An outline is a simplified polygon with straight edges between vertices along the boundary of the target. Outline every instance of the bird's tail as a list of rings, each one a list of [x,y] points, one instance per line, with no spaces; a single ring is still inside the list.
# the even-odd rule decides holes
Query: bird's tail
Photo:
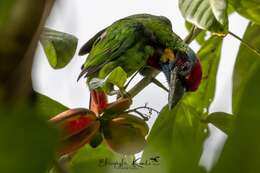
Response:
[[[106,94],[102,91],[95,90],[91,90],[90,94],[89,109],[97,114],[101,113],[108,105],[108,99]]]

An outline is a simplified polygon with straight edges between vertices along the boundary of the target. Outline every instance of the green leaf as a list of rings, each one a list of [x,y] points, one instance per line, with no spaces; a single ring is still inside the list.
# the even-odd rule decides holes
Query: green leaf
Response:
[[[201,85],[200,83],[199,89],[195,92],[191,92],[186,94],[185,98],[184,98],[186,103],[194,108],[200,115],[205,114],[206,117],[208,110],[208,109],[210,105],[214,98],[215,93],[216,77],[219,62],[221,53],[222,43],[222,38],[216,36],[212,36],[201,48],[197,54],[200,59],[200,63],[201,61],[203,75]]]
[[[48,97],[39,93],[35,93],[36,95],[35,108],[45,117],[49,119],[54,116],[68,109],[67,107]]]
[[[228,15],[229,15],[235,12],[235,10],[233,6],[229,3],[228,4],[228,8],[227,12],[228,10]],[[229,2],[230,2],[230,1],[229,0]]]
[[[260,1],[258,0],[229,0],[229,3],[232,4],[232,5],[238,13],[252,21],[258,24],[260,24],[260,12],[259,14],[260,8]]]
[[[210,123],[212,124],[227,134],[230,134],[232,130],[235,119],[235,116],[233,115],[222,112],[216,112],[214,113],[213,113],[207,116],[207,118],[205,120],[206,123]]]
[[[182,14],[187,21],[195,25],[199,28],[213,32],[221,35],[225,35],[227,33],[228,29],[227,3],[226,0],[179,0],[179,7]]]
[[[259,114],[260,110],[259,102],[260,94],[259,90],[260,86],[260,80],[259,76],[260,72],[260,68],[259,64],[253,68],[255,69],[250,70],[250,75],[246,80],[243,87],[244,89],[239,91],[241,99],[237,103],[236,116],[237,116],[232,134],[229,137],[224,147],[224,149],[219,161],[212,172],[215,173],[239,173],[237,172],[255,173],[260,172],[259,155],[260,157],[260,140],[259,136],[260,128],[260,118]],[[246,34],[247,35],[249,31],[253,31],[255,28],[248,27],[250,28]],[[255,37],[259,38],[258,34],[254,34]],[[242,57],[246,59],[250,57]]]
[[[50,168],[55,157],[55,150],[57,146],[58,140],[58,134],[56,130],[49,125],[46,120],[42,119],[41,113],[36,111],[32,108],[25,109],[19,109],[16,107],[15,109],[9,110],[0,109],[0,151],[0,168],[1,172],[6,173],[44,173]]]
[[[117,86],[117,87],[122,88],[124,85],[127,79],[127,73],[120,67],[115,68],[106,78],[106,81],[111,83]]]
[[[203,147],[203,143],[207,135],[207,128],[206,124],[201,123],[199,115],[194,112],[193,108],[180,101],[173,110],[169,111],[167,106],[161,111],[152,129],[148,138],[148,142],[144,150],[143,156],[142,160],[145,161],[152,157],[159,156],[160,158],[160,165],[152,166],[146,168],[146,172],[151,172],[149,173],[158,172],[170,173],[175,172],[193,172],[193,173],[202,171],[202,168],[199,167],[199,162]]]
[[[95,89],[103,87],[105,84],[110,83],[120,88],[124,87],[124,85],[127,80],[127,74],[121,67],[117,67],[110,73],[109,73],[105,79],[95,78],[94,78],[88,83],[90,90]]]
[[[245,86],[247,85],[248,81],[249,78],[254,74],[256,69],[260,68],[260,57],[255,54],[250,50],[242,44],[241,44],[238,55],[236,60],[235,67],[233,75],[233,111],[235,115],[236,113],[239,108],[239,102],[240,102],[242,98],[241,96],[245,90]],[[251,45],[256,48],[260,48],[260,34],[259,36],[260,30],[260,25],[253,24],[249,24],[243,38],[243,40],[247,42]]]
[[[44,28],[40,38],[40,42],[42,45],[44,49],[44,51],[48,59],[50,65],[55,69],[57,69],[65,67],[70,61],[73,57],[75,53],[77,46],[78,39],[74,36],[73,35],[57,31],[48,28]]]

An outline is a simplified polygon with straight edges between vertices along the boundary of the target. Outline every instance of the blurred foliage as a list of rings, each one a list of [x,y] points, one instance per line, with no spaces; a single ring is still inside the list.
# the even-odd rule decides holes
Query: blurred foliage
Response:
[[[119,164],[109,164],[110,163],[115,162],[117,161],[119,163],[123,160],[122,159],[126,162],[130,163],[133,159],[133,157],[131,156],[125,157],[121,155],[115,153],[109,149],[107,145],[104,143],[95,148],[93,148],[88,145],[87,145],[81,149],[75,154],[70,162],[69,167],[70,172],[73,173],[82,173],[91,171],[92,172],[99,173],[120,172],[122,171]]]
[[[259,103],[260,94],[259,92],[260,80],[259,76],[260,72],[260,60],[258,56],[249,50],[241,44],[235,65],[233,77],[233,110],[236,115],[236,119],[234,122],[233,129],[229,136],[219,161],[215,167],[212,172],[214,173],[225,172],[233,173],[240,172],[255,173],[260,172],[259,162],[260,148],[260,142],[258,133],[260,129],[259,122],[260,124],[260,118],[259,114],[260,110]],[[259,34],[260,30],[260,26],[255,24],[249,24],[243,38],[243,40],[247,42],[252,46],[259,49],[260,43],[260,38]]]
[[[254,22],[260,25],[260,12],[259,14],[260,8],[260,1],[258,0],[229,0],[229,2],[234,8],[238,13],[247,18],[253,22]]]
[[[260,68],[260,57],[255,54],[250,50],[248,48],[241,44],[236,61],[234,70],[233,79],[233,110],[235,114],[238,110],[240,105],[239,104],[242,98],[241,96],[245,91],[245,87],[248,82],[249,78],[255,73],[256,69]],[[259,37],[260,29],[260,25],[254,24],[249,24],[244,36],[243,39],[251,45],[256,48],[260,48],[260,35]]]
[[[52,1],[42,0],[37,1],[31,0],[22,0],[18,1],[10,0],[0,0],[0,7],[0,81],[0,142],[0,172],[9,173],[44,173],[50,168],[55,157],[55,152],[58,140],[58,134],[57,130],[50,126],[46,119],[43,119],[42,112],[35,109],[32,95],[31,76],[31,68],[35,49],[37,45],[39,28],[46,18],[43,13],[47,15]]]
[[[57,31],[48,28],[44,28],[40,38],[40,42],[42,45],[47,58],[50,65],[55,69],[57,69],[65,67],[70,61],[73,57],[75,53],[77,46],[78,39],[74,36],[73,35]]]
[[[47,171],[50,167],[54,158],[57,145],[58,134],[56,130],[47,123],[48,122],[41,117],[41,113],[33,110],[33,108],[17,108],[12,110],[1,107],[0,112],[0,154],[0,172],[5,173],[43,173]]]
[[[35,101],[35,107],[44,117],[49,119],[54,116],[68,109],[67,107],[48,97],[39,93],[35,93],[36,100]]]
[[[217,34],[224,35],[228,32],[228,28],[227,3],[226,0],[195,0],[197,1],[191,0],[179,0],[179,7],[182,14],[187,21],[193,24],[199,28],[210,31]]]
[[[260,172],[259,158],[260,152],[260,140],[259,136],[260,126],[260,118],[259,114],[260,110],[259,101],[260,94],[259,90],[260,82],[259,73],[260,75],[260,70],[259,66],[254,69],[244,85],[240,95],[240,99],[237,103],[237,107],[236,112],[237,117],[234,126],[233,132],[229,136],[220,159],[216,166],[212,172],[215,173],[225,172],[230,173],[235,173],[239,172],[248,173],[256,173]],[[252,28],[250,27],[247,32],[248,35]],[[245,59],[249,57],[243,57]]]
[[[37,1],[31,0],[22,0],[18,1],[10,0],[1,0],[0,3],[0,55],[0,102],[4,101],[6,104],[15,102],[19,104],[27,99],[27,95],[29,95],[31,91],[31,68],[33,60],[34,52],[37,45],[38,31],[38,27],[45,19],[43,15],[45,8],[45,2],[50,1],[51,0],[41,0]],[[46,12],[47,15],[47,9]]]
[[[13,7],[15,0],[11,0],[7,1],[8,0],[2,1],[4,0],[0,1],[0,28],[6,27],[5,26],[5,24],[8,20],[8,18],[11,12],[11,8]]]

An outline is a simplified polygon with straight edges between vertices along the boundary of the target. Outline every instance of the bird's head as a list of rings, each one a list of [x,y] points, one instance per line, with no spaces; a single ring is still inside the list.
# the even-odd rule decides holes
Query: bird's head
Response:
[[[160,60],[160,66],[166,77],[169,84],[169,88],[168,103],[170,109],[172,109],[178,102],[182,97],[186,91],[196,91],[199,86],[200,83],[202,78],[202,69],[199,60],[193,50],[187,47],[187,51],[183,52],[176,50],[178,51],[173,51],[167,48],[166,48],[163,53]]]

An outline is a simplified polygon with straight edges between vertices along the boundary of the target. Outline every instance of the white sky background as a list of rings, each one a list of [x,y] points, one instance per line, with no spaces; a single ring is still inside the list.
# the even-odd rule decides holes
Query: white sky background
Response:
[[[83,0],[58,0],[47,22],[47,26],[57,30],[66,32],[74,35],[79,38],[78,48],[77,52],[82,45],[96,33],[109,25],[115,21],[126,16],[139,13],[147,13],[166,16],[172,21],[174,32],[183,38],[188,34],[185,28],[184,21],[178,8],[178,0],[97,0],[93,1]],[[89,93],[84,80],[76,81],[77,77],[80,72],[80,68],[85,60],[86,56],[80,57],[76,55],[66,67],[60,70],[53,70],[49,65],[41,47],[39,45],[36,54],[33,71],[33,82],[35,90],[52,98],[71,108],[80,107],[88,107]],[[210,110],[212,112],[221,111],[231,113],[231,79],[234,62],[240,42],[228,35],[224,41],[221,60],[217,78],[217,88],[215,98]],[[159,110],[167,103],[167,94],[156,86],[150,85],[134,99],[134,107],[148,103],[149,106]],[[206,151],[202,158],[203,162],[209,167],[212,162],[214,152],[219,144],[223,143],[225,137],[219,130],[212,130],[213,135],[206,143]],[[230,31],[241,37],[247,25],[247,20],[234,13],[230,18]],[[190,45],[196,52],[199,48],[195,41]],[[165,77],[161,74],[158,79],[166,84]],[[154,114],[149,122],[150,126],[156,118]]]

